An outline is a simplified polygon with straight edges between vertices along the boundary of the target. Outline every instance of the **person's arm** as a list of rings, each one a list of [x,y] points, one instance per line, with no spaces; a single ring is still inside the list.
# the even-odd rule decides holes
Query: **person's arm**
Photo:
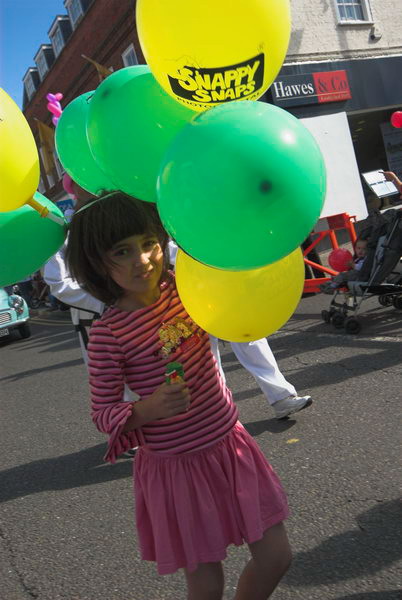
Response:
[[[98,314],[102,314],[105,305],[99,300],[95,298],[81,288],[77,282],[70,276],[67,270],[64,259],[64,250],[61,249],[47,262],[44,268],[43,277],[50,288],[51,294],[66,304],[76,308]]]
[[[105,458],[113,463],[119,455],[129,449],[140,445],[140,440],[135,431],[122,432],[126,422],[132,413],[132,403],[124,401],[124,377],[122,369],[124,357],[118,342],[108,327],[101,321],[95,321],[90,329],[88,349],[88,365],[91,400],[91,417],[98,430],[109,436],[108,449]]]
[[[141,426],[147,423],[158,419],[171,417],[186,410],[190,402],[189,391],[184,383],[172,384],[163,383],[148,397],[133,403],[125,402],[123,397],[124,391],[124,374],[122,369],[125,359],[119,343],[107,325],[100,321],[96,321],[91,328],[88,347],[88,368],[91,394],[92,418],[98,430],[109,436],[108,450],[105,459],[114,462],[119,455],[131,448],[140,445],[142,436]]]

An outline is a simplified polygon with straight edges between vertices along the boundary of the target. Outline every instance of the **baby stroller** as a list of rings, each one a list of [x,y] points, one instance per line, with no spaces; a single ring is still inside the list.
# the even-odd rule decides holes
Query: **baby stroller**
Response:
[[[388,307],[392,305],[398,310],[402,310],[402,275],[400,262],[402,254],[402,210],[391,209],[381,214],[378,210],[368,217],[359,237],[367,240],[367,255],[359,275],[359,281],[350,281],[341,284],[336,289],[328,310],[323,310],[321,316],[326,323],[331,323],[337,329],[345,328],[347,333],[356,334],[361,331],[362,325],[357,315],[363,302],[377,295],[380,307]]]

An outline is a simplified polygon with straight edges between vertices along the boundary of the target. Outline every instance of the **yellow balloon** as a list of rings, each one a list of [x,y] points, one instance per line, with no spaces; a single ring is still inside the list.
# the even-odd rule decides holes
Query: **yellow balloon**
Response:
[[[23,114],[16,104],[4,90],[0,87],[0,212],[12,211],[20,207],[32,198],[39,184],[40,173],[38,153],[33,135],[29,125]]]
[[[190,0],[138,0],[136,21],[142,50],[153,74],[163,88],[179,102],[192,109],[200,111],[221,103],[236,100],[256,100],[268,89],[282,66],[287,50],[290,34],[290,0],[201,0],[197,2]]]
[[[255,270],[239,271],[218,270],[196,261],[182,251],[178,252],[176,264],[176,279],[179,296],[190,317],[203,329],[221,339],[236,342],[252,341],[268,336],[284,325],[294,312],[300,299],[304,284],[304,265],[302,251],[298,248],[286,257],[274,263]]]

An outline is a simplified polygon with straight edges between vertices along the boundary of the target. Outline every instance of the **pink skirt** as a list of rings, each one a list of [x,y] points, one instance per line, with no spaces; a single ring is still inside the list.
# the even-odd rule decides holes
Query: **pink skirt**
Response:
[[[152,452],[143,447],[138,450],[134,462],[134,487],[136,502],[136,519],[141,555],[144,560],[156,561],[160,575],[172,573],[184,567],[191,571],[201,563],[222,561],[226,556],[226,549],[231,544],[239,545],[260,540],[267,529],[284,520],[289,514],[286,497],[279,479],[253,439],[239,422],[223,440],[210,447],[187,454],[171,455]]]

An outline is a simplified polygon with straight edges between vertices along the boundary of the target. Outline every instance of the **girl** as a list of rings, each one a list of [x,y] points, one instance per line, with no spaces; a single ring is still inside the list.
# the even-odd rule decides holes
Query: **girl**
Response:
[[[223,594],[223,573],[221,564],[229,544],[249,543],[251,558],[240,577],[235,600],[264,600],[269,597],[290,564],[291,554],[283,522],[288,514],[286,498],[277,477],[253,440],[238,421],[237,409],[222,379],[211,351],[208,335],[192,322],[178,298],[173,276],[168,270],[167,236],[159,220],[155,206],[115,192],[90,203],[75,213],[71,223],[66,257],[72,275],[87,291],[111,307],[91,328],[88,355],[93,419],[98,429],[110,437],[105,459],[114,462],[117,456],[132,447],[139,446],[134,462],[134,484],[137,526],[142,559],[156,561],[160,575],[172,573],[181,568],[185,569],[189,600],[220,600]],[[166,383],[166,366],[173,361],[180,362],[184,370],[184,379],[174,383]],[[124,383],[141,398],[132,404],[123,401]]]

